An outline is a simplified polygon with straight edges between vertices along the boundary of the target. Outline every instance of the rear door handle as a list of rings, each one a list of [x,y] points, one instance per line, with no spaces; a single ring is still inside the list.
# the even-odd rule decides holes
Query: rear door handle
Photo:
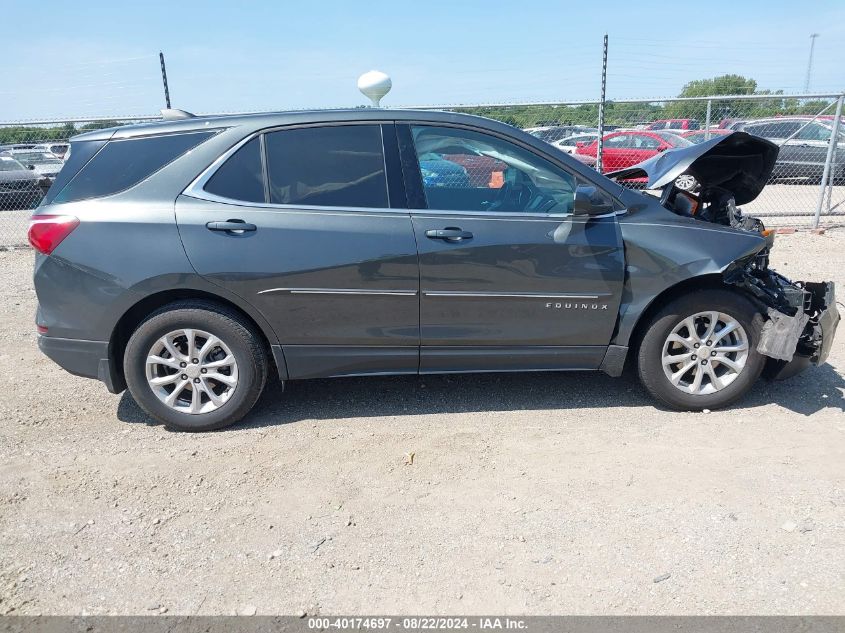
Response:
[[[237,219],[232,219],[225,221],[214,221],[206,223],[206,228],[212,231],[233,232],[239,232],[237,233],[256,231],[257,229],[256,225]]]
[[[463,230],[457,227],[447,227],[443,229],[430,229],[425,232],[426,237],[433,239],[441,239],[447,241],[456,242],[470,239],[474,236],[471,232]]]

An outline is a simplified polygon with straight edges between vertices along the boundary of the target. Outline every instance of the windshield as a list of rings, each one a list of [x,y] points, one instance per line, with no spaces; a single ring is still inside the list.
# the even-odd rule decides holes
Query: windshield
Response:
[[[14,158],[21,163],[30,164],[48,164],[59,165],[63,164],[61,160],[50,153],[36,152],[27,152],[25,153],[15,153]]]
[[[16,171],[27,170],[24,166],[16,160],[8,156],[0,156],[0,171]]]
[[[530,133],[534,136],[540,139],[545,141],[554,140],[560,137],[560,132],[553,128],[551,129],[542,129],[532,130]]]
[[[597,135],[581,135],[573,136],[569,137],[562,142],[562,144],[575,146],[577,142],[588,143],[592,143],[597,137]]]
[[[654,132],[666,141],[675,147],[685,147],[690,146],[694,144],[689,140],[672,133],[666,132]]]

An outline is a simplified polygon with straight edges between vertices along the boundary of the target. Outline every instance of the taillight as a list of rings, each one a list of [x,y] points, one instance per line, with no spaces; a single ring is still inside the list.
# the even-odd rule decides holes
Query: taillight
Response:
[[[28,233],[29,243],[38,251],[43,254],[48,255],[79,225],[79,221],[76,217],[67,215],[33,215],[30,221]]]

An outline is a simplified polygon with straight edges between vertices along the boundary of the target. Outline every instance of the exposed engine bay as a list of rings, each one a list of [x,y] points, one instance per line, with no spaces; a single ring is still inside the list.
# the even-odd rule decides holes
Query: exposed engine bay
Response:
[[[761,234],[766,240],[765,247],[749,259],[736,261],[724,271],[724,281],[743,290],[754,298],[766,316],[757,350],[771,359],[766,368],[766,375],[771,378],[788,378],[804,369],[808,364],[822,364],[829,354],[833,331],[838,323],[839,315],[835,305],[835,291],[833,282],[794,282],[769,268],[769,254],[775,238],[774,231],[767,230],[759,219],[743,214],[736,205],[732,193],[718,187],[702,190],[699,196],[682,191],[671,185],[664,190],[662,201],[666,207],[676,213],[703,221]]]
[[[723,271],[724,283],[741,289],[757,304],[764,319],[758,352],[770,358],[765,373],[769,378],[787,378],[803,370],[809,364],[821,364],[826,360],[840,316],[836,307],[834,283],[830,282],[794,282],[769,268],[769,254],[775,240],[775,231],[767,230],[760,219],[745,215],[737,205],[749,202],[757,197],[770,177],[779,148],[768,141],[741,132],[715,138],[695,146],[668,151],[632,167],[607,175],[618,178],[648,178],[648,189],[662,189],[661,206],[681,216],[761,235],[765,241],[763,247],[752,256],[735,261]],[[691,174],[701,185],[696,194],[679,189],[673,183],[680,174]]]

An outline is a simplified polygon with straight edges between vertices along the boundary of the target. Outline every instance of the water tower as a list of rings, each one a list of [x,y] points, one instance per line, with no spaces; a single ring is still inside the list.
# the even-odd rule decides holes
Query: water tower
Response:
[[[371,100],[373,107],[380,107],[380,100],[389,92],[392,87],[392,82],[389,76],[381,71],[372,70],[361,75],[358,79],[357,85],[359,90],[367,97]]]

